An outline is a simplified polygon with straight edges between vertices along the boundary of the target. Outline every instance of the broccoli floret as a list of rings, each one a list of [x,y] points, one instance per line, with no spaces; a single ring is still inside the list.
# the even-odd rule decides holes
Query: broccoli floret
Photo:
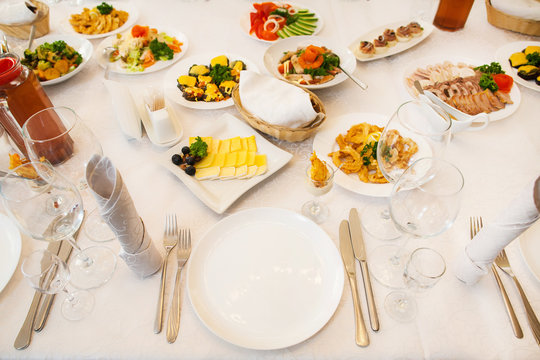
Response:
[[[161,60],[170,60],[173,58],[174,54],[173,50],[170,48],[168,46],[165,42],[159,42],[156,38],[149,43],[149,47],[153,54],[155,58],[157,58]]]

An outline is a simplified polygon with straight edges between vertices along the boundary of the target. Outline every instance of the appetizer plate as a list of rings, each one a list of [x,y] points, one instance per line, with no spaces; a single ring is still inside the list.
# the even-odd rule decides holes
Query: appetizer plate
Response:
[[[260,39],[254,34],[250,34],[251,25],[250,14],[251,12],[255,12],[255,10],[251,5],[251,9],[249,12],[245,12],[240,18],[240,26],[243,32],[250,37],[259,41],[267,43],[273,43],[278,42],[283,39],[279,38],[274,41]],[[274,1],[274,3],[285,3],[293,6],[299,9],[308,9],[309,12],[314,13],[316,18],[318,19],[316,27],[312,35],[317,35],[322,29],[324,24],[323,19],[319,13],[310,7],[306,6],[296,3],[285,1]]]
[[[536,223],[519,236],[519,245],[521,253],[529,269],[538,281],[540,282],[540,257],[537,255],[540,254],[540,243],[538,240],[540,237],[540,222],[537,221]]]
[[[345,134],[349,128],[356,124],[363,123],[367,123],[383,127],[388,123],[390,116],[374,113],[351,113],[333,119],[332,122],[326,122],[317,133],[313,142],[313,149],[318,155],[320,159],[332,163],[332,159],[328,154],[332,152],[337,151],[339,147],[335,140],[339,134]],[[334,177],[334,182],[340,186],[348,190],[358,194],[376,197],[386,197],[390,195],[393,185],[390,183],[379,184],[362,182],[356,173],[352,174],[347,174],[340,170],[337,170]],[[419,150],[414,156],[415,159],[432,156],[428,145],[423,143],[420,138],[410,137],[418,144]]]
[[[271,45],[266,51],[263,58],[264,64],[268,72],[280,80],[285,80],[277,69],[281,59],[286,52],[291,51],[296,51],[298,47],[306,47],[310,45],[324,46],[337,55],[340,59],[340,66],[348,72],[353,73],[356,67],[356,61],[354,55],[349,49],[339,46],[335,41],[315,36],[294,36],[277,42]],[[346,74],[341,72],[332,80],[322,84],[312,85],[298,85],[310,89],[320,89],[330,87],[339,84],[348,78]]]
[[[21,237],[18,229],[14,223],[5,215],[0,213],[0,239],[3,239],[0,242],[0,291],[2,291],[9,281],[17,267],[21,252]]]
[[[448,61],[454,64],[463,63],[474,66],[478,66],[491,63],[494,60],[475,60],[466,58],[450,56],[436,56],[434,57],[425,57],[418,60],[406,67],[403,76],[403,81],[402,83],[408,93],[414,98],[418,98],[413,85],[408,86],[406,79],[407,77],[419,68],[425,68],[429,65],[433,65],[442,63]],[[488,114],[490,122],[503,119],[513,114],[518,108],[521,102],[521,94],[518,86],[513,86],[510,92],[510,96],[514,104],[507,105],[502,109]]]
[[[417,45],[428,37],[432,33],[434,26],[427,22],[420,20],[416,20],[424,30],[420,36],[414,37],[407,41],[399,41],[393,46],[388,48],[386,52],[379,54],[375,54],[371,57],[366,57],[360,52],[359,47],[361,41],[367,41],[371,42],[379,36],[387,29],[397,30],[398,27],[408,25],[412,20],[405,20],[378,27],[362,35],[352,42],[348,47],[353,53],[358,61],[364,62],[376,60],[389,56],[397,54]]]
[[[526,80],[517,75],[517,69],[512,67],[509,62],[509,58],[513,53],[520,52],[528,46],[540,46],[540,42],[536,41],[520,41],[507,44],[499,48],[496,52],[496,60],[500,63],[507,74],[512,76],[515,82],[523,86],[539,92],[540,92],[540,85],[537,85],[534,80]]]
[[[192,56],[184,59],[167,71],[167,73],[164,78],[164,91],[166,96],[172,101],[186,107],[195,109],[208,110],[224,108],[235,105],[232,97],[224,101],[214,102],[196,101],[189,101],[184,98],[182,92],[177,86],[177,80],[180,75],[187,75],[191,66],[195,64],[200,65],[205,65],[209,66],[211,59],[220,55],[226,55],[230,62],[237,60],[242,60],[246,65],[246,69],[253,70],[258,72],[257,66],[251,61],[239,55],[221,52],[216,52],[214,53],[209,53]]]
[[[106,3],[111,5],[116,9],[126,11],[129,15],[127,20],[123,25],[116,29],[107,33],[90,35],[85,34],[81,34],[75,31],[69,21],[72,14],[78,14],[82,13],[84,8],[91,9],[102,3],[101,1],[99,2],[95,2],[85,3],[79,6],[71,6],[67,8],[69,13],[67,17],[61,21],[60,25],[64,33],[66,33],[83,37],[87,39],[95,39],[107,37],[119,33],[123,32],[133,26],[139,17],[139,12],[138,8],[135,4],[128,2],[118,2],[106,1]]]
[[[169,170],[176,176],[206,205],[217,213],[221,214],[242,195],[254,186],[271,176],[292,159],[292,155],[275,146],[242,121],[229,114],[224,114],[220,118],[213,120],[211,125],[205,130],[199,131],[195,134],[190,134],[190,136],[211,136],[217,139],[225,139],[238,136],[245,137],[255,135],[257,145],[259,154],[267,154],[267,172],[261,175],[255,176],[249,179],[213,180],[198,180],[193,176],[189,176],[178,166],[173,164],[171,160],[172,155],[181,153],[181,148],[188,145],[188,136],[183,141],[160,156],[160,163]]]
[[[339,253],[332,239],[316,224],[299,214],[289,210],[273,208],[257,208],[242,211],[225,218],[212,227],[199,241],[191,254],[187,276],[187,284],[190,300],[200,320],[217,336],[237,346],[260,350],[280,349],[297,344],[309,338],[321,329],[333,315],[341,299],[344,282],[343,267]]]
[[[85,67],[92,56],[93,52],[93,47],[90,41],[80,36],[64,34],[65,35],[47,35],[37,39],[33,43],[32,50],[35,50],[39,46],[45,43],[51,43],[55,41],[61,40],[65,41],[67,45],[73,47],[76,51],[80,53],[83,59],[82,63],[74,70],[56,79],[39,82],[43,85],[53,85],[64,81],[72,77],[82,70]],[[20,56],[24,57],[24,53]]]
[[[161,28],[157,27],[158,32],[164,32],[168,35],[174,37],[183,44],[181,47],[181,52],[174,54],[173,59],[164,61],[159,60],[155,62],[155,64],[147,68],[141,72],[130,72],[126,69],[122,67],[122,61],[120,60],[113,63],[110,63],[104,53],[105,48],[113,46],[117,39],[117,35],[110,36],[102,41],[98,46],[96,50],[97,54],[97,60],[100,66],[106,68],[109,64],[109,71],[112,72],[125,75],[139,75],[151,73],[159,71],[168,67],[180,60],[184,56],[188,49],[189,42],[187,37],[183,33],[165,28]],[[126,33],[132,30],[130,27]]]

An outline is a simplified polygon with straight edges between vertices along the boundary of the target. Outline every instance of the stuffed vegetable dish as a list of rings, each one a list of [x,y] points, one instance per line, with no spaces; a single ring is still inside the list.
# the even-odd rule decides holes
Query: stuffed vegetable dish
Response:
[[[334,79],[337,74],[341,73],[339,56],[334,53],[330,50],[323,46],[322,47],[310,45],[306,47],[300,47],[295,51],[289,51],[281,58],[278,67],[278,72],[287,80],[302,85],[316,85],[325,83]]]

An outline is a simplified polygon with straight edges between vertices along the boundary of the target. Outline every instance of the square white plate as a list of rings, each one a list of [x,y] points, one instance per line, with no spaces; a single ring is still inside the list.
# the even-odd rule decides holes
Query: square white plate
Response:
[[[218,119],[212,122],[212,126],[205,131],[194,134],[186,134],[185,138],[182,142],[170,149],[160,157],[160,163],[175,175],[206,205],[217,213],[221,214],[242,195],[258,183],[269,177],[286,164],[292,158],[291,154],[275,146],[260,135],[255,130],[237,118],[229,114],[225,114]],[[251,136],[255,135],[258,150],[257,154],[267,154],[267,173],[247,179],[215,180],[198,180],[193,176],[189,176],[178,166],[173,164],[171,160],[172,155],[181,153],[182,146],[188,146],[189,136],[211,136],[217,139],[225,139],[238,136],[243,137]]]

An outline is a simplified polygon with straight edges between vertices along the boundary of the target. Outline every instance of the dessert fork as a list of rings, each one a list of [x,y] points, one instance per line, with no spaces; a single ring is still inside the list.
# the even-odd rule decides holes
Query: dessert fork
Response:
[[[161,279],[159,299],[158,301],[156,317],[154,325],[154,331],[156,334],[160,333],[162,329],[164,300],[165,286],[166,273],[167,267],[168,257],[172,249],[177,245],[178,237],[177,219],[175,214],[169,214],[166,218],[163,242],[166,252],[165,258],[162,266],[161,273]]]
[[[181,304],[180,295],[180,282],[181,272],[191,253],[191,234],[189,229],[184,229],[180,231],[179,237],[180,237],[177,248],[177,262],[178,264],[175,281],[175,285],[173,297],[171,303],[171,308],[169,314],[167,326],[167,341],[170,343],[174,343],[177,337],[179,329]]]
[[[502,281],[494,265],[492,263],[491,269],[498,286],[504,302],[507,312],[509,316],[512,327],[514,333],[517,338],[523,338],[523,333],[520,325],[514,310]],[[483,226],[483,221],[482,217],[470,217],[470,235],[471,241],[476,234]]]
[[[517,278],[514,274],[512,270],[507,256],[504,249],[500,253],[495,260],[496,265],[513,279],[516,286],[519,292],[524,306],[526,310],[527,318],[534,337],[538,345],[540,345],[540,324],[535,314],[533,309],[530,304],[520,283]]]

